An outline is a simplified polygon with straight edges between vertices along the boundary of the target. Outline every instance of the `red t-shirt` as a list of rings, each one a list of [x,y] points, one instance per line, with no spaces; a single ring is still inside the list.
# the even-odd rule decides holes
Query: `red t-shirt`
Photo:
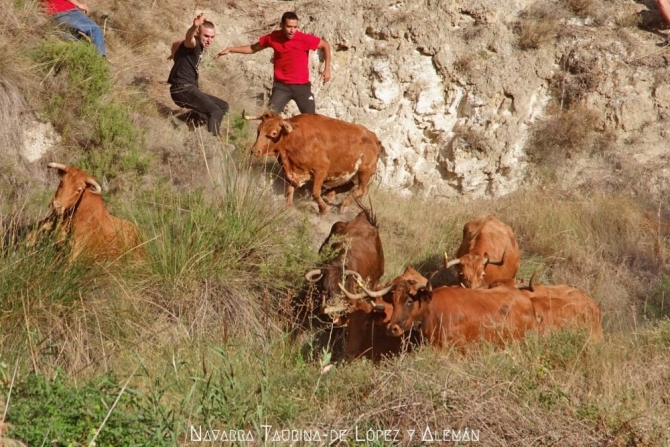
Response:
[[[66,0],[45,0],[47,12],[49,14],[54,14],[62,12],[69,11],[76,8],[74,4]]]
[[[313,35],[296,31],[292,39],[286,39],[282,34],[280,30],[276,30],[271,33],[260,37],[258,42],[263,48],[272,47],[274,50],[274,79],[285,84],[305,84],[309,82],[308,54],[309,50],[316,50],[321,40],[321,39]]]

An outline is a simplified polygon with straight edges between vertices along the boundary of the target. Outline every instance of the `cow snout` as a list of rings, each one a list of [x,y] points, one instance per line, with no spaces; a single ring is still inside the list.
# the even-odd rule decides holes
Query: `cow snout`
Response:
[[[393,324],[388,327],[387,331],[390,335],[398,337],[402,335],[403,333],[403,329],[397,324]]]

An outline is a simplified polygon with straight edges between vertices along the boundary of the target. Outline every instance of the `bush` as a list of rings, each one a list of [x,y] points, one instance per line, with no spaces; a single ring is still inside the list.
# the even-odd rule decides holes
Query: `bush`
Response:
[[[516,26],[515,30],[518,36],[518,42],[519,48],[523,50],[536,49],[553,39],[556,35],[558,31],[561,15],[553,3],[535,3],[522,13],[519,21]]]
[[[538,164],[551,165],[580,153],[587,152],[606,146],[609,134],[599,134],[595,128],[599,118],[597,113],[583,106],[579,106],[572,109],[558,113],[537,124],[527,145],[526,152],[531,162]]]
[[[66,42],[46,40],[37,49],[34,56],[37,61],[43,64],[48,86],[45,91],[46,98],[44,112],[47,117],[61,133],[65,140],[78,145],[86,150],[78,165],[94,177],[111,179],[126,173],[142,175],[148,171],[150,160],[140,154],[144,145],[143,131],[135,126],[128,108],[111,97],[112,87],[110,77],[109,64],[99,56],[93,46],[79,42]]]
[[[150,414],[146,410],[147,403],[129,389],[125,389],[104,425],[103,421],[111,409],[122,388],[112,376],[101,376],[93,382],[79,388],[69,383],[61,371],[52,379],[32,373],[14,386],[7,419],[12,425],[9,431],[9,436],[21,440],[29,445],[69,446],[78,445],[89,445],[98,430],[101,429],[96,438],[96,445],[106,446],[165,445],[173,445],[163,434]]]

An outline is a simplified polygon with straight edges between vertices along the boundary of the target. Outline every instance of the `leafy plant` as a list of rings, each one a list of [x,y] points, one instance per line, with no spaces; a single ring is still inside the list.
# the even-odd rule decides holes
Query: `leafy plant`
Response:
[[[129,390],[121,394],[114,410],[109,412],[120,393],[121,387],[113,376],[102,376],[81,387],[77,387],[69,383],[65,375],[61,370],[52,380],[37,374],[31,373],[14,385],[11,403],[7,417],[8,422],[12,424],[8,435],[31,445],[72,446],[79,445],[88,445],[99,430],[96,440],[98,446],[170,445],[169,439],[161,432],[155,432],[156,423],[154,419],[148,418],[146,410],[147,404],[139,395]],[[107,420],[102,424],[108,414]]]

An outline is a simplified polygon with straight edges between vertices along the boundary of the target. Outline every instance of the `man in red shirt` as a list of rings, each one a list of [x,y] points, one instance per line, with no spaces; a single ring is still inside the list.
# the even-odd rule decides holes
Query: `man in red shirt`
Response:
[[[225,48],[217,54],[217,58],[229,53],[252,54],[267,48],[273,48],[274,80],[269,107],[274,113],[280,113],[290,100],[294,100],[301,113],[315,113],[316,108],[309,78],[308,58],[310,50],[322,49],[324,53],[324,67],[322,78],[324,82],[328,82],[330,78],[331,49],[329,43],[323,39],[310,34],[303,33],[298,30],[298,16],[293,12],[287,12],[282,15],[281,29],[260,37],[258,42],[251,45]]]
[[[89,7],[84,3],[77,0],[42,0],[46,7],[47,12],[54,20],[57,23],[83,33],[89,37],[96,48],[99,54],[105,57],[106,53],[103,33],[98,25],[86,16],[89,11]]]

